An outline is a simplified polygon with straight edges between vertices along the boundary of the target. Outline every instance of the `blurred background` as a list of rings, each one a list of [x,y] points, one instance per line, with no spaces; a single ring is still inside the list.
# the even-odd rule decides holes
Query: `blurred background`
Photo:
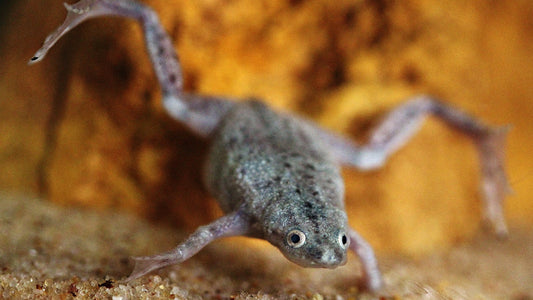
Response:
[[[493,125],[513,125],[507,144],[508,173],[514,193],[507,198],[506,212],[510,225],[530,227],[533,223],[533,162],[531,151],[533,144],[533,2],[526,0],[507,1],[367,0],[288,0],[284,1],[146,0],[157,12],[173,40],[181,58],[187,91],[236,97],[259,97],[278,109],[292,111],[315,120],[323,126],[361,141],[372,124],[381,115],[412,96],[421,93],[433,94]],[[15,193],[39,194],[45,201],[111,211],[129,211],[149,219],[191,229],[221,214],[217,206],[202,187],[202,167],[208,143],[197,138],[167,116],[161,108],[159,88],[145,51],[140,27],[134,21],[115,18],[93,20],[77,28],[60,41],[43,62],[30,67],[26,64],[49,33],[62,23],[66,13],[61,1],[43,0],[4,1],[0,6],[0,190]],[[351,224],[380,251],[419,254],[463,240],[478,230],[481,218],[477,155],[470,141],[432,118],[407,146],[396,154],[382,170],[366,173],[345,169],[346,199]]]

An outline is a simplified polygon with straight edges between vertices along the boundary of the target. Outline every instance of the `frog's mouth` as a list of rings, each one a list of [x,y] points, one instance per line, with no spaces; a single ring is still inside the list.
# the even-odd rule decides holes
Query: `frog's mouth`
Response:
[[[339,263],[323,264],[325,263],[312,261],[307,267],[317,268],[321,268],[334,269],[341,266],[345,265],[347,260],[345,259]]]
[[[345,265],[347,261],[347,257],[346,253],[339,252],[332,250],[328,251],[321,251],[322,255],[315,257],[310,257],[308,253],[308,255],[294,255],[294,252],[292,255],[284,253],[284,256],[290,261],[303,267],[318,268],[324,268],[333,269],[337,267]]]

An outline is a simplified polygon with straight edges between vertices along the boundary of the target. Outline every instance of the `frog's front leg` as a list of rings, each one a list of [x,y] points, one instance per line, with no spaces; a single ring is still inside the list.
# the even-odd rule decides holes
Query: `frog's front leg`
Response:
[[[372,248],[369,243],[354,230],[349,227],[347,233],[350,240],[349,249],[353,251],[359,258],[362,267],[363,273],[363,286],[367,289],[371,291],[376,291],[380,289],[383,284],[382,276],[381,275],[374,252]]]
[[[135,265],[134,269],[130,275],[125,281],[129,281],[140,277],[154,270],[183,262],[195,254],[208,244],[217,239],[224,237],[246,235],[249,230],[249,221],[245,214],[241,211],[236,211],[220,218],[209,224],[200,227],[182,243],[172,250],[167,252],[152,256],[142,257],[134,257]]]
[[[406,143],[420,127],[424,119],[429,115],[435,116],[472,139],[479,152],[481,167],[481,185],[483,193],[484,209],[483,213],[485,219],[498,236],[507,236],[507,229],[503,212],[502,204],[509,188],[504,166],[504,146],[507,129],[503,127],[491,127],[457,109],[450,106],[436,99],[425,96],[419,96],[407,102],[390,112],[385,117],[371,133],[368,144],[359,146],[344,138],[323,130],[319,130],[319,135],[331,148],[334,155],[341,163],[365,170],[380,167],[388,157]]]
[[[57,41],[65,34],[81,23],[89,19],[106,15],[128,17],[133,18],[140,22],[143,28],[146,46],[155,72],[161,86],[163,97],[163,105],[169,114],[186,125],[193,131],[202,136],[209,136],[217,127],[220,120],[233,105],[232,101],[219,97],[209,97],[183,93],[183,78],[178,57],[169,36],[161,25],[157,14],[147,6],[134,0],[82,0],[72,5],[65,4],[68,14],[63,24],[47,37],[43,45],[30,60],[30,64],[40,61]]]

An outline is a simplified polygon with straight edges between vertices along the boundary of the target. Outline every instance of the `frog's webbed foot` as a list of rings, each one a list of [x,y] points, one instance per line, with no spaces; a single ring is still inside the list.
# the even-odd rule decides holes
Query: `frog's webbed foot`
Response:
[[[33,64],[43,59],[47,53],[60,38],[68,32],[84,21],[88,19],[104,15],[109,14],[103,5],[101,5],[101,1],[95,0],[83,0],[71,5],[64,2],[64,5],[68,12],[65,20],[61,26],[60,26],[46,38],[42,46],[35,54],[28,63]]]

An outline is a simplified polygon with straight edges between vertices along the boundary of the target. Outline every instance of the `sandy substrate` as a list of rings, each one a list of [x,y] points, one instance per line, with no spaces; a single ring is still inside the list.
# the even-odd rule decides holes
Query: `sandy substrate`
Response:
[[[265,243],[250,243],[250,239],[236,238],[215,243],[178,267],[170,267],[127,284],[118,283],[133,267],[128,257],[134,255],[148,255],[169,249],[185,237],[184,233],[168,227],[152,224],[128,215],[62,208],[44,201],[24,197],[0,194],[0,298],[110,299],[135,299],[139,298],[188,299],[214,298],[219,299],[274,299],[279,298],[302,299],[371,299],[375,298],[408,299],[533,299],[533,230],[512,226],[510,239],[503,242],[481,233],[451,249],[416,259],[383,255],[379,257],[387,286],[378,296],[362,293],[357,289],[358,261],[351,255],[346,266],[333,270],[305,269],[288,262],[271,246]]]

